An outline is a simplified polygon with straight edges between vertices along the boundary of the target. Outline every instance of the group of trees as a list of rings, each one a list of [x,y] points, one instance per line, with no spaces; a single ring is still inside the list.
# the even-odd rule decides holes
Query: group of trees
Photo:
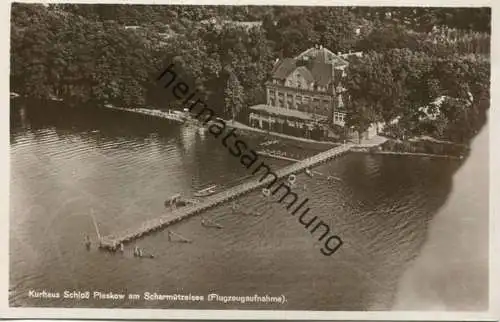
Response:
[[[386,48],[378,51],[366,52],[363,57],[352,61],[347,70],[347,78],[344,85],[349,96],[347,122],[348,126],[353,126],[357,131],[364,132],[372,122],[382,122],[386,124],[398,123],[389,127],[394,135],[401,138],[423,134],[464,143],[469,141],[483,125],[489,104],[490,78],[490,58],[482,55],[461,55],[456,53],[448,56],[432,55],[425,51],[416,51],[405,48]],[[440,97],[447,98],[438,104],[432,104]]]
[[[71,103],[110,103],[129,106],[181,107],[179,102],[164,98],[154,77],[168,64],[174,62],[216,112],[228,118],[245,119],[246,107],[263,102],[265,98],[265,83],[277,58],[293,56],[318,43],[333,51],[362,50],[365,57],[351,63],[345,85],[350,95],[348,123],[361,129],[374,120],[386,120],[403,115],[401,124],[409,131],[415,131],[416,108],[441,95],[469,100],[468,92],[473,93],[470,108],[446,107],[446,126],[425,123],[425,127],[451,136],[449,128],[470,128],[468,133],[474,130],[489,96],[489,44],[490,10],[485,8],[383,8],[256,6],[180,6],[85,4],[54,4],[46,5],[15,3],[12,7],[11,42],[11,89],[21,94],[41,98],[59,97]],[[261,21],[263,26],[250,28],[221,21]],[[217,17],[216,23],[209,22],[211,17]],[[448,32],[460,29],[458,33]]]
[[[146,91],[150,74],[156,69],[154,55],[160,40],[156,33],[145,31],[140,34],[128,32],[114,21],[93,22],[81,16],[58,10],[51,10],[42,5],[24,4],[14,4],[12,12],[11,51],[11,86],[13,90],[24,95],[40,98],[60,97],[70,102],[84,103],[89,102],[117,102],[128,105],[140,105],[145,103]]]

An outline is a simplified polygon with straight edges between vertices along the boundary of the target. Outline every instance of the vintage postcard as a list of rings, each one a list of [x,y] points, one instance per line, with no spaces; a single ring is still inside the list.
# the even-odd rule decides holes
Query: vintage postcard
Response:
[[[460,312],[464,318],[485,319],[494,317],[493,273],[493,231],[490,153],[492,83],[493,21],[491,4],[407,4],[397,7],[387,3],[277,3],[59,2],[13,2],[5,4],[8,32],[8,100],[3,119],[10,136],[5,145],[5,283],[3,312],[4,317],[184,318],[286,318],[309,319],[370,318],[398,319],[433,312],[432,319]]]

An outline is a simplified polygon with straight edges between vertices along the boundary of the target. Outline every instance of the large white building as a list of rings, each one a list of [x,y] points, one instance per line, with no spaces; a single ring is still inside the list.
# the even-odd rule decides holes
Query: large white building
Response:
[[[271,79],[266,83],[266,103],[250,107],[249,121],[252,126],[267,130],[308,137],[315,131],[323,136],[328,134],[328,123],[343,126],[346,113],[345,106],[345,90],[341,84],[346,74],[345,70],[351,58],[360,55],[360,53],[336,54],[322,46],[318,45],[292,58],[287,58],[277,61],[274,66]]]

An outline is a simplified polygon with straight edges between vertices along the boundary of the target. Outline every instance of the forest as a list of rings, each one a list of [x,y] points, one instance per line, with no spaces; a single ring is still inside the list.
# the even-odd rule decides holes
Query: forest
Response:
[[[69,104],[92,105],[108,103],[128,107],[177,108],[159,91],[155,78],[170,61],[181,67],[214,110],[224,117],[245,120],[248,106],[265,102],[265,85],[276,59],[293,56],[318,43],[335,52],[363,51],[362,57],[350,62],[344,86],[350,97],[347,103],[347,125],[363,132],[371,122],[387,122],[387,135],[402,139],[421,134],[466,144],[484,124],[490,98],[490,56],[491,8],[323,7],[262,6],[119,5],[101,4],[37,4],[13,3],[11,13],[11,63],[10,82],[11,90],[24,96],[40,99],[60,98]],[[434,114],[432,102],[440,96],[450,97],[440,107],[436,117],[428,117],[420,107],[428,105]]]

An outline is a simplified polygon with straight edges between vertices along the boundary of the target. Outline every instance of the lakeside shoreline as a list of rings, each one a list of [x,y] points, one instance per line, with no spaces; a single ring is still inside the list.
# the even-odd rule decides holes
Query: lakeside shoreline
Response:
[[[464,158],[463,154],[464,150],[468,150],[468,146],[457,143],[434,140],[419,140],[411,139],[407,141],[401,141],[388,138],[381,136],[377,136],[368,140],[364,140],[359,144],[355,144],[355,147],[351,149],[351,152],[376,154],[385,155],[393,155],[412,156],[427,157],[456,159],[460,160]],[[280,139],[290,140],[311,145],[320,145],[324,148],[332,148],[343,144],[339,142],[325,141],[321,141],[291,136],[285,134],[257,129],[233,120],[225,120],[227,127],[236,129],[242,133],[265,136],[267,140]],[[423,143],[426,148],[433,150],[435,146],[446,147],[462,147],[461,152],[455,154],[451,153],[428,153],[417,151],[413,152],[407,151],[396,151],[398,144],[408,144],[411,148]],[[166,112],[159,110],[154,110],[150,113],[146,113],[144,108],[139,110],[128,108],[123,108],[106,105],[104,107],[116,110],[121,110],[139,114],[151,116],[180,122],[184,122],[176,114],[171,111]],[[381,146],[382,150],[375,150],[372,148]],[[393,148],[387,148],[390,143]]]
[[[457,156],[440,154],[418,153],[406,152],[384,151],[368,151],[364,149],[359,149],[353,148],[350,152],[357,153],[361,153],[377,155],[388,155],[409,156],[424,157],[437,158],[441,158],[457,160],[461,160],[464,158]]]
[[[350,152],[386,155],[394,155],[424,157],[443,158],[462,160],[467,157],[470,146],[454,142],[426,139],[411,138],[404,141],[383,136],[376,136],[375,139],[363,140],[361,144],[356,143]],[[276,132],[267,131],[251,127],[237,121],[229,120],[225,120],[227,127],[236,129],[241,133],[251,136],[262,138],[266,140],[284,140],[303,148],[321,151],[338,146],[342,146],[342,142],[322,141],[292,136]],[[183,112],[171,110],[165,111],[160,109],[144,108],[130,108],[118,107],[111,104],[104,104],[96,107],[110,110],[127,112],[139,115],[154,117],[160,119],[174,121],[180,123],[193,122],[190,118],[180,116]],[[55,98],[47,102],[56,103],[62,102],[62,100]],[[371,144],[375,141],[380,142],[377,138],[384,138],[382,143]],[[30,99],[22,96],[14,96],[11,100],[22,98]],[[207,129],[204,126],[196,125],[203,129]],[[444,153],[438,153],[442,151],[447,151]],[[378,146],[378,150],[373,148]]]

